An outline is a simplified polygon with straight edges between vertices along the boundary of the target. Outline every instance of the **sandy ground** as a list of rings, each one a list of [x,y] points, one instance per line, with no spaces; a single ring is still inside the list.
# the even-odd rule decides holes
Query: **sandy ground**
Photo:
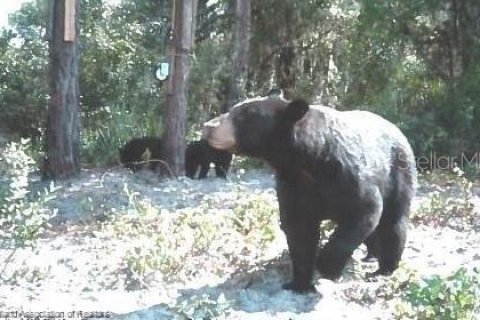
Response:
[[[283,236],[272,244],[261,263],[236,269],[229,269],[221,274],[200,270],[186,282],[166,283],[156,282],[147,289],[127,291],[123,285],[120,264],[129,244],[120,239],[109,239],[93,231],[81,231],[68,225],[89,224],[104,218],[105,212],[121,211],[129,204],[124,189],[126,185],[151,201],[152,205],[168,209],[195,207],[207,200],[220,207],[236,199],[239,186],[275,199],[273,176],[267,171],[254,171],[238,176],[231,175],[228,181],[212,178],[201,181],[185,179],[158,181],[155,177],[132,175],[120,168],[106,172],[84,170],[78,179],[62,183],[57,198],[52,205],[59,209],[54,226],[38,243],[37,248],[18,250],[5,270],[5,280],[0,286],[0,307],[2,311],[64,312],[64,318],[77,319],[88,317],[101,319],[101,312],[108,312],[111,319],[182,319],[177,310],[188,310],[188,304],[216,302],[227,310],[220,318],[235,319],[391,319],[394,306],[391,298],[382,296],[381,288],[387,279],[370,282],[365,281],[364,271],[375,269],[375,264],[360,262],[365,253],[363,247],[355,252],[353,263],[348,267],[344,277],[337,282],[321,279],[315,283],[319,294],[300,295],[280,289],[282,284],[290,277],[290,265]],[[480,267],[480,233],[472,231],[457,231],[449,227],[439,228],[412,224],[403,260],[403,267],[414,270],[421,276],[446,275],[462,267]],[[417,207],[426,199],[425,188],[421,189],[415,201]],[[0,249],[0,260],[4,262],[11,251]]]

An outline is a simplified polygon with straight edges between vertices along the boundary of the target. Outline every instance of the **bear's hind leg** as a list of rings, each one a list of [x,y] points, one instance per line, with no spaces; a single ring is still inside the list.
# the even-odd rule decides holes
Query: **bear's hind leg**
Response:
[[[397,174],[397,181],[401,182],[397,186],[390,198],[386,200],[384,209],[378,230],[379,256],[378,255],[379,269],[372,275],[391,275],[398,267],[406,242],[409,218],[411,200],[413,196],[413,188],[411,183],[405,183],[411,180],[403,179],[398,179],[403,177]]]
[[[378,235],[378,231],[376,230],[365,240],[364,244],[366,245],[367,249],[367,254],[363,259],[362,257],[362,261],[367,262],[369,262],[375,260],[379,255],[380,245]]]
[[[379,239],[380,247],[378,260],[379,264],[379,268],[373,275],[390,275],[397,269],[405,246],[409,219],[405,212],[409,211],[408,205],[400,205],[399,207],[390,209],[390,211],[383,213],[387,215],[397,215],[393,222],[390,218],[386,218],[379,227]],[[396,211],[393,214],[392,211]]]
[[[321,249],[317,258],[317,268],[323,277],[334,280],[340,277],[343,270],[346,264],[350,258],[354,250],[359,247],[368,238],[370,242],[373,238],[369,238],[378,226],[383,208],[383,202],[378,190],[372,193],[371,200],[369,205],[364,206],[363,211],[359,211],[355,213],[355,219],[351,216],[338,224],[334,232],[325,246]]]

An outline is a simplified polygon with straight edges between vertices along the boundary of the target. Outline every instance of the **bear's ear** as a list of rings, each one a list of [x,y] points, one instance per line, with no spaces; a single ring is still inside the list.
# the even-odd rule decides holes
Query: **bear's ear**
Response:
[[[294,123],[301,119],[308,111],[309,109],[309,103],[302,99],[295,99],[289,103],[285,111],[285,121],[289,122],[290,123]]]

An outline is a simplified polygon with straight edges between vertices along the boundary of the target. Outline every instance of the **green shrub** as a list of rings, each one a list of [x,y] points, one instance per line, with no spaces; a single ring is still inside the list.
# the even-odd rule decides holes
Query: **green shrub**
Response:
[[[275,207],[260,196],[254,196],[245,201],[241,201],[235,211],[235,215],[232,217],[235,229],[241,234],[245,236],[252,235],[253,233],[257,232],[261,233],[259,235],[254,237],[255,241],[259,241],[263,244],[270,242],[275,238],[275,228],[278,224],[277,212]]]
[[[94,128],[87,128],[83,135],[83,147],[82,154],[83,160],[92,165],[99,166],[105,166],[118,164],[118,152],[119,148],[132,138],[153,135],[158,135],[161,130],[161,117],[156,114],[156,110],[153,109],[145,113],[141,113],[129,110],[128,106],[119,103],[114,111],[109,108],[103,108],[103,121]]]
[[[123,272],[125,286],[129,291],[147,287],[156,279],[168,282],[185,280],[200,269],[207,269],[214,274],[223,274],[228,266],[247,264],[264,257],[269,244],[276,239],[279,232],[277,208],[275,198],[257,194],[246,194],[246,190],[239,187],[238,198],[234,198],[230,204],[226,204],[228,208],[219,209],[212,199],[205,199],[201,205],[193,208],[184,208],[173,211],[157,207],[126,186],[123,191],[127,194],[129,204],[124,215],[118,215],[103,225],[103,231],[109,233],[107,237],[126,237],[131,244],[123,259]]]
[[[210,319],[218,319],[224,316],[228,315],[232,302],[227,300],[222,293],[217,299],[212,299],[208,294],[204,294],[199,296],[194,296],[181,302],[181,303],[173,307],[175,314],[175,319],[180,319],[184,320],[193,319],[205,320]]]
[[[257,169],[268,168],[268,167],[263,160],[260,160],[255,158],[240,156],[234,156],[232,162],[232,168],[236,169],[240,173],[246,172],[245,171]]]
[[[404,302],[397,306],[396,315],[398,319],[414,319],[421,320],[425,319],[446,320],[453,320],[472,319],[472,317],[478,309],[480,298],[480,276],[478,270],[468,271],[463,267],[450,276],[444,277],[436,275],[422,281],[410,283],[407,287],[403,297]]]
[[[431,185],[436,186],[436,190],[429,193],[429,201],[423,204],[414,213],[412,217],[412,221],[435,226],[449,226],[459,230],[470,230],[475,224],[476,215],[474,203],[473,183],[467,178],[462,170],[458,168],[454,168],[453,173],[456,175],[440,175],[441,180],[447,179],[450,183],[453,181],[454,188],[446,192],[444,188],[437,185],[438,181],[434,181],[439,178],[434,174],[430,174],[427,180]],[[458,189],[458,194],[449,191]]]
[[[32,246],[40,234],[48,225],[48,221],[55,215],[56,211],[47,207],[47,202],[54,198],[54,190],[53,183],[48,190],[47,188],[43,193],[39,192],[35,195],[30,195],[29,184],[29,176],[34,169],[34,162],[31,157],[27,155],[25,151],[27,147],[28,139],[19,143],[13,142],[7,145],[0,155],[0,179],[4,179],[6,183],[0,191],[0,239],[3,245],[15,248],[28,246]]]

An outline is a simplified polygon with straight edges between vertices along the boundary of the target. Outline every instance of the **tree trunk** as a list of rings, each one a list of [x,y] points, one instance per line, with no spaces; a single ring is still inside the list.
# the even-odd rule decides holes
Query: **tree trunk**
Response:
[[[250,23],[251,7],[250,0],[236,0],[234,44],[233,66],[232,75],[230,81],[228,103],[222,107],[222,112],[227,112],[232,106],[246,97],[245,90],[247,78],[249,42],[250,34]]]
[[[172,72],[169,82],[167,101],[165,131],[163,140],[165,159],[171,172],[178,176],[184,174],[184,165],[187,105],[187,91],[188,79],[190,68],[190,61],[193,49],[196,10],[197,4],[197,0],[174,0],[173,35],[172,58],[171,60]]]
[[[295,67],[296,57],[296,50],[294,46],[284,46],[280,52],[277,64],[276,72],[278,85],[283,90],[285,98],[290,99],[293,95],[296,84],[296,71]]]
[[[294,27],[298,25],[298,17],[295,13],[294,7],[289,8],[287,7],[284,13],[285,21],[284,19],[285,29],[285,45],[281,48],[277,62],[276,69],[277,84],[283,91],[285,98],[290,99],[294,94],[296,83],[297,69],[296,71],[297,52],[295,40],[298,38],[297,32]]]
[[[80,141],[79,118],[79,51],[78,38],[79,28],[78,21],[80,0],[73,1],[74,12],[73,39],[66,41],[65,29],[70,27],[65,23],[65,14],[66,0],[56,0],[52,6],[52,33],[49,43],[50,75],[50,95],[48,105],[47,134],[47,158],[44,175],[49,178],[62,179],[76,175],[80,170],[80,157],[79,153]]]

